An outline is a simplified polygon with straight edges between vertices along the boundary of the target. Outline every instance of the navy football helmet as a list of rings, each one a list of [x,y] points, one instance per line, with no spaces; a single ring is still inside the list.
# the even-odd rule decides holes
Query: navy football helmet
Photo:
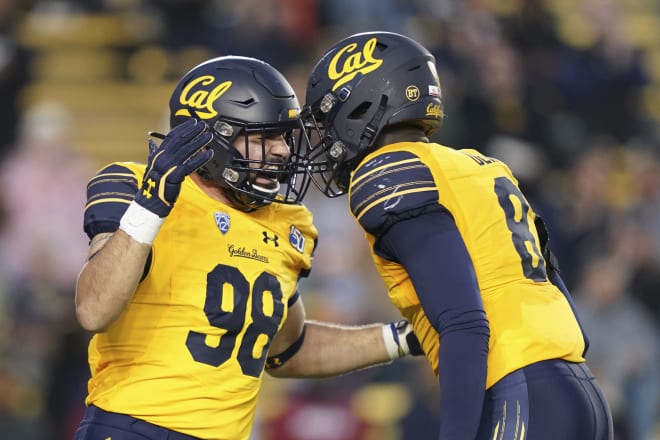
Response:
[[[206,121],[214,137],[208,146],[214,150],[214,157],[197,171],[204,179],[214,181],[234,203],[243,209],[254,209],[272,202],[293,204],[301,201],[309,187],[310,177],[297,165],[300,160],[300,152],[295,140],[294,130],[302,128],[299,103],[292,87],[280,72],[265,62],[254,58],[235,56],[225,56],[212,59],[198,65],[183,76],[176,86],[170,100],[170,126],[174,127],[191,117]],[[288,162],[269,160],[266,156],[266,138],[283,135],[291,154]],[[260,134],[262,141],[262,155],[258,158],[249,158],[248,137],[252,134]],[[233,144],[241,135],[245,143],[245,157]],[[258,183],[259,178],[271,181],[272,185],[265,186]]]
[[[440,83],[433,55],[419,43],[403,35],[387,32],[367,32],[353,35],[340,41],[327,51],[313,69],[306,89],[306,103],[303,115],[308,132],[309,139],[313,139],[313,145],[307,155],[307,168],[312,174],[315,184],[327,197],[334,197],[344,194],[347,190],[353,168],[374,148],[374,141],[385,127],[403,124],[419,126],[428,136],[440,128],[443,117]]]

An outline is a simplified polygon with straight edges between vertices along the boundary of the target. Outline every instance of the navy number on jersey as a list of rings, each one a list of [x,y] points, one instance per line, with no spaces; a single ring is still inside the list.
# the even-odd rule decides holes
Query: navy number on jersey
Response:
[[[239,347],[237,359],[243,373],[249,376],[258,377],[263,369],[272,337],[276,332],[283,317],[284,309],[279,281],[271,274],[262,272],[252,287],[242,273],[235,267],[218,264],[207,276],[207,286],[204,310],[210,324],[215,327],[227,331],[221,337],[217,347],[211,347],[206,344],[206,334],[190,331],[186,341],[187,348],[196,361],[216,367],[221,365],[230,359],[237,342],[237,337],[243,329],[246,320],[247,302],[251,298],[251,322],[246,330]],[[256,359],[253,354],[258,341],[262,341],[261,355]],[[231,311],[223,310],[223,304],[231,304]]]
[[[547,280],[546,268],[544,260],[539,250],[535,237],[532,233],[527,218],[530,208],[525,198],[517,186],[509,179],[505,177],[495,178],[494,188],[498,198],[499,203],[505,214],[507,225],[512,235],[512,240],[515,248],[521,259],[522,269],[525,277],[534,281],[539,282]]]

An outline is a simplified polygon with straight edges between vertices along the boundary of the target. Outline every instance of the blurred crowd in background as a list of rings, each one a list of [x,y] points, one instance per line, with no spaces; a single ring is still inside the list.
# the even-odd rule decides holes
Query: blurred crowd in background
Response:
[[[432,140],[458,148],[476,148],[511,165],[533,206],[545,218],[564,278],[574,295],[591,342],[588,360],[604,387],[615,416],[616,440],[660,440],[660,1],[654,0],[69,0],[0,0],[0,438],[23,440],[69,440],[82,414],[88,374],[86,347],[88,338],[75,321],[73,302],[75,277],[86,256],[87,239],[81,227],[87,180],[107,161],[146,159],[148,130],[166,131],[167,103],[176,79],[203,59],[226,54],[253,56],[269,62],[288,77],[304,103],[306,78],[318,56],[338,39],[358,31],[379,30],[401,32],[422,42],[436,55],[447,116],[442,130]],[[410,359],[326,381],[266,379],[254,434],[254,440],[388,440],[436,438],[438,385],[424,359]],[[302,287],[309,317],[347,323],[398,319],[371,264],[369,253],[345,207],[346,199],[329,200],[311,190],[307,200],[321,234],[311,277]]]

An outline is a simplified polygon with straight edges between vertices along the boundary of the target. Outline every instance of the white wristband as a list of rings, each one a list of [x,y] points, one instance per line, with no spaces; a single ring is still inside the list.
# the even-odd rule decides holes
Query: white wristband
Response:
[[[164,220],[157,215],[143,207],[134,201],[132,201],[120,220],[120,224],[119,228],[121,229],[138,242],[146,244],[151,244],[156,236]]]
[[[406,355],[406,353],[399,340],[398,341],[399,335],[395,327],[395,323],[390,323],[382,326],[383,338],[385,346],[391,360],[394,360],[402,357]]]

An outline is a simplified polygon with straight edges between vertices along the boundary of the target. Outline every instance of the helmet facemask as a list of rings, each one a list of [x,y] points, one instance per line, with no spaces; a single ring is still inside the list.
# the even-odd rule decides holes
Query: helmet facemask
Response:
[[[226,195],[236,204],[243,209],[256,209],[272,202],[285,203],[299,203],[306,192],[310,182],[309,177],[299,165],[300,154],[298,145],[295,141],[294,131],[300,128],[300,122],[270,123],[247,123],[223,118],[216,121],[211,129],[214,137],[209,145],[214,151],[214,157],[197,172],[204,178],[214,182],[224,190]],[[285,158],[269,155],[268,139],[281,136],[289,149],[289,158]],[[258,139],[261,143],[260,150],[256,155],[254,145]]]
[[[314,112],[311,107],[306,107],[302,115],[304,121],[306,142],[310,146],[305,157],[305,163],[308,171],[311,175],[311,180],[322,193],[331,198],[338,197],[346,193],[352,170],[359,162],[365,156],[371,151],[375,138],[375,131],[366,130],[360,138],[358,145],[347,145],[326,126],[326,121],[331,120],[332,115],[329,109],[328,116],[319,111]],[[378,125],[382,112],[377,112],[372,121]],[[321,108],[328,108],[322,105]]]

